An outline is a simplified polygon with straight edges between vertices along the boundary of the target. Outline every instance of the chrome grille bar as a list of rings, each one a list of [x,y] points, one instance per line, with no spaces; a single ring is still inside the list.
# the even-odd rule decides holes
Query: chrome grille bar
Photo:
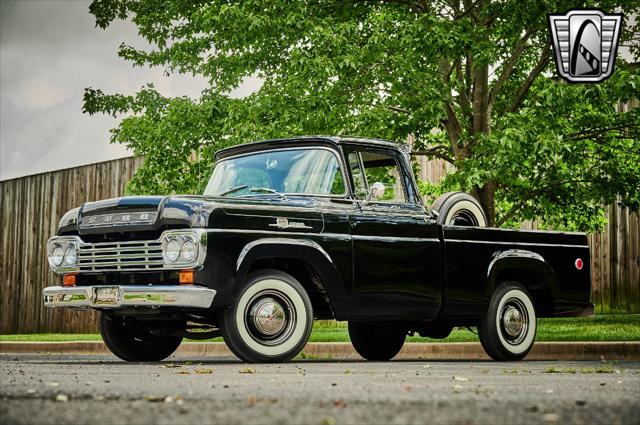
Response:
[[[80,272],[128,271],[133,271],[156,270],[165,268],[165,264],[163,260],[161,243],[158,239],[149,241],[129,241],[117,242],[85,243],[81,244],[78,250],[78,267]]]
[[[59,275],[70,273],[94,273],[128,271],[149,271],[195,269],[203,266],[207,251],[207,229],[175,229],[165,230],[157,240],[139,240],[100,242],[93,243],[84,241],[77,235],[70,235],[54,236],[47,241],[47,253],[52,270]],[[184,257],[181,251],[177,258],[169,260],[163,257],[164,247],[170,241],[176,241],[181,247],[187,240],[196,245],[197,249],[194,256]],[[65,252],[62,263],[54,264],[51,259],[51,254],[56,248]],[[67,252],[71,246],[74,257],[67,263]]]

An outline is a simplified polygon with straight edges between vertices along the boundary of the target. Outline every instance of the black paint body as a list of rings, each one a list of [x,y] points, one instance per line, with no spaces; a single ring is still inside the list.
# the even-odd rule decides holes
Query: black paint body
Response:
[[[397,320],[416,323],[445,321],[453,325],[474,325],[485,312],[494,287],[502,281],[513,280],[523,283],[532,294],[540,317],[578,314],[590,308],[590,265],[586,234],[578,233],[524,231],[437,225],[422,205],[407,158],[393,143],[375,140],[318,137],[268,141],[238,146],[218,152],[216,160],[261,150],[308,146],[324,146],[335,152],[345,170],[345,151],[356,146],[395,154],[401,165],[408,203],[399,204],[357,201],[351,182],[346,196],[291,196],[285,199],[269,194],[243,198],[200,196],[136,196],[89,203],[66,214],[61,221],[58,235],[76,234],[90,242],[157,238],[164,230],[172,228],[208,228],[206,264],[196,272],[197,283],[218,290],[212,311],[199,313],[206,316],[230,305],[249,272],[262,264],[304,267],[306,276],[313,277],[304,286],[311,292],[317,318],[335,318],[339,320]],[[158,220],[152,225],[81,230],[77,225],[85,216],[127,211],[158,211]],[[78,284],[143,284],[178,283],[178,272],[156,272],[79,274]],[[277,217],[304,223],[308,229],[280,229],[274,226]],[[578,257],[585,262],[581,271],[574,266]]]

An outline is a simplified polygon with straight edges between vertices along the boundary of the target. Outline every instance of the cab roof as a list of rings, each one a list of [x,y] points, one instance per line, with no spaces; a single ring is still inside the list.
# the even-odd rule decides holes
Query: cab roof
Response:
[[[265,140],[238,145],[223,149],[217,152],[214,159],[216,160],[245,153],[286,146],[290,144],[296,144],[296,146],[331,145],[335,147],[344,144],[354,144],[385,147],[390,148],[400,148],[400,144],[381,139],[366,138],[350,136],[302,136],[297,137]]]

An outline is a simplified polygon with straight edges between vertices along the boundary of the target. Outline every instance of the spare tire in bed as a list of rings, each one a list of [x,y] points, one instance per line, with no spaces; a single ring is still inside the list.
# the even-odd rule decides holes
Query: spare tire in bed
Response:
[[[463,192],[449,192],[439,196],[431,208],[438,213],[437,219],[437,223],[443,225],[468,226],[487,227],[487,221],[486,216],[481,205],[475,198],[468,194]]]

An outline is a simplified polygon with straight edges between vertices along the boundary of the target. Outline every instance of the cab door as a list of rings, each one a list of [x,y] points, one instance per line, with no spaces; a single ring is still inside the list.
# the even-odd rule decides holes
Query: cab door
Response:
[[[352,293],[352,317],[361,320],[397,319],[406,320],[422,320],[435,317],[439,313],[442,293],[441,258],[441,248],[437,233],[437,226],[428,218],[416,194],[411,192],[413,185],[412,177],[403,166],[403,159],[396,150],[355,146],[345,150],[350,170],[354,194],[358,199],[358,209],[349,215],[353,249],[353,265],[354,275]],[[378,190],[373,196],[369,196],[370,188],[375,186]]]

